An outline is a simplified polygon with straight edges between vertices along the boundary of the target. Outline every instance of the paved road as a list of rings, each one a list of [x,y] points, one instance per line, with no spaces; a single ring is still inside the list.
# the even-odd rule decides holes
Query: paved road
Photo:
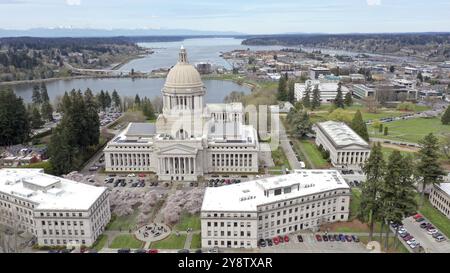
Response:
[[[296,155],[289,142],[289,139],[286,133],[286,131],[282,122],[280,120],[279,127],[279,133],[280,143],[283,150],[287,158],[292,169],[301,169],[301,165],[296,156]]]
[[[422,229],[419,224],[411,216],[402,221],[404,226],[408,231],[422,246],[427,253],[450,253],[450,243],[448,239],[442,242],[436,242],[432,236],[427,234],[426,230]]]

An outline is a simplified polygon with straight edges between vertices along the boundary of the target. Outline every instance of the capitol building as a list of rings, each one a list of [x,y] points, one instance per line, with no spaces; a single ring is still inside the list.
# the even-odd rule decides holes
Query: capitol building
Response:
[[[109,142],[104,150],[105,158],[105,171],[110,172],[155,172],[161,181],[196,181],[198,177],[208,173],[258,173],[259,147],[258,137],[255,127],[244,124],[244,109],[242,103],[232,103],[204,104],[206,89],[197,70],[192,65],[188,63],[186,50],[182,47],[180,51],[178,63],[169,72],[162,90],[163,104],[163,109],[155,124],[145,123],[130,123],[127,128]]]

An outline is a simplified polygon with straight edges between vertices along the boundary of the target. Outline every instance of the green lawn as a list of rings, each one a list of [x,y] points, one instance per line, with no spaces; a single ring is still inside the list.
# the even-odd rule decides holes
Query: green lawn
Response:
[[[431,205],[430,201],[426,197],[423,207],[419,208],[419,212],[423,215],[431,222],[443,233],[448,237],[450,237],[450,219],[448,218]],[[420,201],[417,202],[420,204]]]
[[[193,234],[190,248],[193,249],[197,249],[201,248],[201,235],[199,234]]]
[[[139,213],[139,211],[135,210],[132,214],[125,216],[120,216],[113,215],[110,222],[107,226],[106,230],[119,230],[126,231],[130,229],[134,229],[136,224],[136,219]]]
[[[270,169],[276,170],[277,168],[278,170],[282,168],[282,167],[290,169],[291,168],[288,160],[281,147],[277,147],[279,148],[275,151],[273,151],[271,152],[272,156],[275,166]]]
[[[198,214],[194,215],[189,214],[187,213],[183,213],[179,222],[174,228],[176,229],[174,230],[185,231],[188,229],[186,228],[191,228],[195,231],[198,230],[200,230],[201,226],[200,217]]]
[[[361,190],[356,188],[353,188],[352,190],[352,194],[350,204],[350,212],[349,219],[352,220],[356,218],[357,216],[360,205],[361,199]]]
[[[99,251],[104,248],[108,240],[108,236],[103,234],[99,236],[96,241],[93,245],[92,247],[96,250]]]
[[[174,235],[176,234],[171,234],[171,235],[163,240],[156,242],[151,243],[151,248],[158,249],[183,249],[186,240],[186,236],[185,234],[181,234],[178,236]]]
[[[395,121],[389,123],[383,124],[388,127],[389,132],[388,136],[384,136],[382,133],[376,132],[369,130],[370,137],[384,138],[396,140],[400,140],[417,143],[421,139],[427,135],[427,134],[432,133],[439,138],[441,138],[445,135],[450,133],[450,126],[442,124],[439,118],[419,118],[415,119]]]
[[[396,149],[384,147],[382,147],[382,152],[385,160],[388,160],[388,158],[392,152],[396,150]],[[408,155],[412,155],[416,153],[412,152],[400,151],[400,152],[402,155],[403,156]]]
[[[133,235],[129,234],[122,234],[115,237],[110,246],[110,248],[127,248],[138,249],[143,248],[144,244],[143,242],[136,239]]]
[[[322,157],[322,155],[315,144],[307,140],[301,140],[297,143],[302,147],[302,149],[306,154],[303,155],[307,157],[308,157],[313,165],[312,168],[323,169],[323,168],[327,168],[329,167],[329,163]]]

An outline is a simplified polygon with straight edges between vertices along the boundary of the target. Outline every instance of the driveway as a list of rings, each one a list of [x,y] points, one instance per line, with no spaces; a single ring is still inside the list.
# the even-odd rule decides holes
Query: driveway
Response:
[[[432,236],[427,233],[425,229],[420,228],[420,223],[416,222],[413,217],[409,217],[403,220],[404,229],[405,227],[409,233],[418,241],[427,253],[450,253],[450,243],[448,239],[442,242],[436,242]],[[430,222],[427,219],[426,222]]]
[[[284,126],[282,122],[280,122],[279,125],[279,135],[281,147],[283,150],[287,158],[292,169],[302,169],[300,163],[297,158],[295,153],[291,145]]]

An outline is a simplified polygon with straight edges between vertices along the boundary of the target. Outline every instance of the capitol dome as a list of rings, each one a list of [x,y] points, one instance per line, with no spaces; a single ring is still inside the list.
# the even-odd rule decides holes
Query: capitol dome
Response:
[[[164,91],[169,92],[183,93],[195,91],[203,91],[204,85],[201,79],[200,73],[196,69],[194,66],[188,63],[186,50],[182,47],[179,54],[179,58],[178,62],[168,73],[164,87]]]

